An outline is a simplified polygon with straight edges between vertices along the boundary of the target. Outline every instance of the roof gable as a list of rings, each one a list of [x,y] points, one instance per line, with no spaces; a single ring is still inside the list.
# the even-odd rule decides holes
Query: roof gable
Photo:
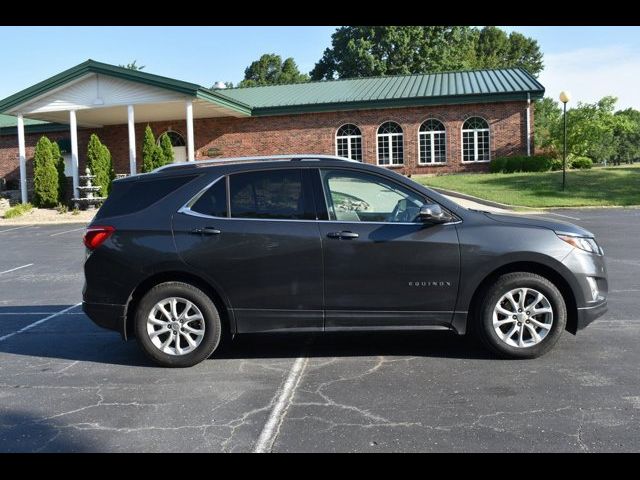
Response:
[[[221,96],[216,92],[192,83],[103,63],[91,60],[87,61],[25,89],[0,101],[0,112],[17,113],[20,106],[30,102],[40,97],[48,92],[62,88],[66,85],[92,73],[146,85],[196,98],[203,99],[246,114],[250,114],[250,107],[240,101]]]

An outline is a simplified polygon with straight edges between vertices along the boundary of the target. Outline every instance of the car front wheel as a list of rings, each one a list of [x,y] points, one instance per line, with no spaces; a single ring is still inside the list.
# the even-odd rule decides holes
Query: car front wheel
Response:
[[[527,272],[515,272],[500,276],[496,282],[487,289],[480,307],[477,332],[483,343],[500,356],[507,358],[533,358],[543,355],[555,345],[565,328],[567,315],[566,306],[561,293],[555,285],[547,279],[539,275]]]
[[[138,305],[135,323],[136,337],[143,351],[157,364],[164,367],[188,367],[197,364],[210,356],[219,345],[221,333],[221,323],[219,313],[211,299],[203,292],[194,286],[183,282],[167,282],[157,285],[145,294]]]

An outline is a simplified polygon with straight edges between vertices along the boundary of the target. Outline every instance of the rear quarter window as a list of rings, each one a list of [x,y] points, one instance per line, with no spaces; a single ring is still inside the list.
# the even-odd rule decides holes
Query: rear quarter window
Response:
[[[185,175],[180,176],[157,179],[113,183],[112,192],[97,213],[94,219],[130,214],[144,209],[164,198],[171,193],[197,177],[197,175]]]

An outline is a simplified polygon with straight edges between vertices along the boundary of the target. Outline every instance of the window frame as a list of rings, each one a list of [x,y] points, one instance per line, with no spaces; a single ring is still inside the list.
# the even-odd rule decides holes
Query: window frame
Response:
[[[345,123],[336,128],[335,139],[335,148],[336,156],[339,156],[338,141],[340,139],[346,139],[347,143],[347,148],[348,156],[340,158],[346,158],[363,163],[364,159],[363,151],[364,149],[364,145],[362,131],[360,127],[354,123]],[[358,131],[360,135],[338,135],[339,131],[344,127],[349,125],[355,127]],[[360,140],[360,160],[354,159],[352,156],[352,140]]]
[[[467,118],[463,123],[461,129],[461,162],[466,164],[487,163],[491,161],[491,130],[489,122],[483,117],[476,115],[474,115]],[[488,143],[487,158],[483,160],[478,160],[478,132],[486,132],[488,137],[487,142]],[[473,133],[473,147],[474,159],[470,160],[464,160],[465,145],[464,134],[466,133]],[[486,122],[487,128],[479,129],[465,129],[464,126],[470,119],[478,118]]]
[[[329,216],[330,207],[328,203],[327,188],[322,178],[321,170],[330,170],[367,175],[378,177],[391,183],[398,186],[398,190],[406,189],[424,200],[424,204],[437,204],[451,215],[455,220],[442,225],[447,225],[459,222],[458,216],[442,205],[423,193],[409,186],[407,186],[385,175],[374,172],[350,168],[329,166],[331,167],[317,167],[315,179],[321,186],[322,200],[327,218],[317,221],[343,224],[347,223],[356,225],[361,224],[390,225],[419,225],[424,226],[424,222],[394,222],[372,221],[358,221],[332,220]],[[319,201],[316,198],[316,203]]]
[[[404,167],[404,130],[400,123],[392,120],[388,120],[381,123],[376,130],[376,165],[391,168],[399,168]],[[393,163],[394,159],[392,145],[392,138],[397,136],[401,137],[402,154],[401,163]],[[388,142],[389,156],[389,164],[384,164],[380,163],[380,144],[379,142],[382,137]],[[387,123],[395,123],[400,129],[400,133],[380,133],[380,128]]]
[[[442,121],[437,118],[430,117],[423,121],[418,128],[418,165],[422,166],[439,165],[443,165],[447,164],[448,136],[446,131],[447,129],[443,121]],[[435,134],[443,134],[444,152],[444,161],[435,161]],[[427,137],[428,135],[431,148],[431,159],[434,161],[428,162],[423,160],[421,144],[422,138],[423,136]],[[436,121],[442,125],[442,130],[432,131],[421,131],[422,126],[430,121]]]
[[[220,176],[208,184],[200,190],[189,200],[184,205],[178,209],[177,213],[181,213],[201,218],[221,220],[252,221],[300,222],[313,222],[318,221],[318,209],[314,192],[313,179],[308,172],[313,171],[315,167],[279,166],[276,168],[268,168],[254,169],[230,172]],[[299,172],[301,177],[302,192],[305,205],[315,217],[314,219],[261,218],[239,217],[231,217],[231,176],[248,173],[281,171],[282,170],[294,170]],[[190,209],[200,198],[204,194],[219,181],[225,181],[226,193],[226,201],[227,217],[210,216]]]

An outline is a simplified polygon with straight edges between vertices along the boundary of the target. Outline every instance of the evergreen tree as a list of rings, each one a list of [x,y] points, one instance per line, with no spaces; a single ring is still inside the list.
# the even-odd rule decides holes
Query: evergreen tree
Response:
[[[64,159],[61,153],[58,143],[52,142],[51,144],[52,154],[56,167],[58,175],[58,203],[65,203],[66,186],[66,182],[65,167]]]
[[[105,197],[108,196],[111,186],[111,182],[115,176],[112,164],[111,155],[107,147],[100,142],[99,137],[95,134],[91,134],[87,149],[87,164],[90,170],[95,177],[93,185],[101,187],[97,195]]]
[[[142,148],[143,163],[142,166],[142,172],[145,173],[152,171],[155,167],[154,166],[154,154],[156,147],[155,138],[150,126],[148,124],[145,129]]]
[[[43,136],[37,143],[34,155],[34,202],[36,206],[45,208],[57,206],[58,198],[58,174],[50,140]]]
[[[166,163],[164,151],[160,145],[154,145],[154,147],[152,157],[153,169],[157,168],[163,165]]]
[[[173,147],[170,140],[169,136],[165,133],[163,133],[160,138],[160,146],[163,152],[164,158],[164,164],[169,164],[174,162],[174,156]]]

